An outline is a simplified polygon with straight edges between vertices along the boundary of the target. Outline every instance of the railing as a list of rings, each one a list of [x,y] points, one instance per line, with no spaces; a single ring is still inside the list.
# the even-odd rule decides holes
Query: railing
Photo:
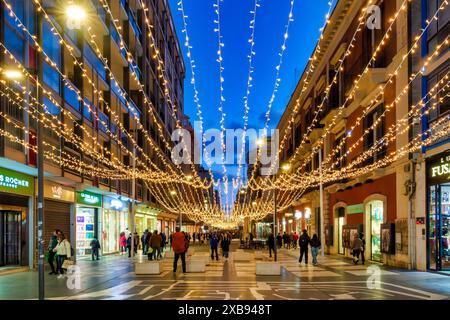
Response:
[[[66,85],[64,85],[64,98],[66,102],[67,103],[73,108],[78,111],[80,111],[80,100],[79,102],[77,93]],[[74,85],[70,84],[74,90],[75,89],[77,88]]]
[[[98,114],[98,116],[101,121],[99,121],[99,129],[104,132],[106,133],[107,129],[109,126],[109,120],[108,118],[103,112],[99,111]],[[102,122],[106,123],[106,127],[105,124],[104,126]]]
[[[86,105],[86,104],[89,105],[91,110],[92,110],[92,104],[89,99],[85,98],[85,100],[84,98],[85,104],[83,104],[83,114],[85,118],[91,122],[93,121],[93,117],[92,113]]]

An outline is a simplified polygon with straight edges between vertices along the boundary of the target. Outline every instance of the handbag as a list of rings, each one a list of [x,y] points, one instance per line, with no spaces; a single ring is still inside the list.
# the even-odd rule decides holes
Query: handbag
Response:
[[[74,265],[75,264],[74,261],[66,259],[66,261],[65,259],[62,265],[62,269],[68,269],[69,267]]]

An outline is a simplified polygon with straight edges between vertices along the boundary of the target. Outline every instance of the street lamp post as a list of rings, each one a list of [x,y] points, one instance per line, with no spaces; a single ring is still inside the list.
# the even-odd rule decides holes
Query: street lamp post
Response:
[[[276,239],[277,235],[277,225],[276,221],[277,213],[277,190],[275,187],[274,192],[274,206],[273,223],[273,227],[274,245],[274,260],[276,263],[277,259],[277,243]]]

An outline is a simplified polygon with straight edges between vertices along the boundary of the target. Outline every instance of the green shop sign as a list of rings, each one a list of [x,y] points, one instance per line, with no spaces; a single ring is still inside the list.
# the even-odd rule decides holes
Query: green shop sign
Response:
[[[352,205],[347,206],[347,214],[354,214],[363,213],[364,211],[364,204],[362,203],[358,204]]]
[[[103,206],[102,205],[102,197],[101,195],[85,191],[81,192],[77,192],[76,195],[76,199],[77,203],[82,204],[99,207]]]
[[[31,176],[11,170],[4,168],[0,168],[0,191],[3,192],[12,193],[31,196],[34,194],[34,178]]]

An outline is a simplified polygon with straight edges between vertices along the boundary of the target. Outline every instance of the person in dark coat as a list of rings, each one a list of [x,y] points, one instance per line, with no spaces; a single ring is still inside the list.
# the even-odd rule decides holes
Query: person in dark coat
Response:
[[[94,237],[90,243],[91,249],[92,260],[94,261],[95,259],[93,258],[96,258],[96,260],[99,260],[99,251],[101,247],[100,246],[100,242],[95,238]]]
[[[55,257],[56,253],[52,250],[57,246],[58,242],[58,238],[57,238],[59,231],[57,228],[53,233],[50,239],[48,247],[48,262],[50,266],[51,270],[50,275],[55,274],[56,274],[55,266],[54,265]]]
[[[211,259],[214,260],[214,254],[215,254],[217,262],[219,260],[218,255],[218,239],[216,234],[213,234],[210,240],[211,255]]]
[[[225,235],[222,240],[221,242],[222,256],[226,259],[228,259],[229,255],[230,243],[230,239],[228,235]]]
[[[277,244],[278,248],[280,248],[281,250],[282,244],[282,237],[280,233],[278,233],[277,238]]]
[[[310,242],[310,238],[307,233],[307,231],[308,230],[304,229],[302,234],[299,239],[300,252],[299,263],[301,263],[303,258],[303,254],[305,257],[305,264],[308,264],[308,246]]]

